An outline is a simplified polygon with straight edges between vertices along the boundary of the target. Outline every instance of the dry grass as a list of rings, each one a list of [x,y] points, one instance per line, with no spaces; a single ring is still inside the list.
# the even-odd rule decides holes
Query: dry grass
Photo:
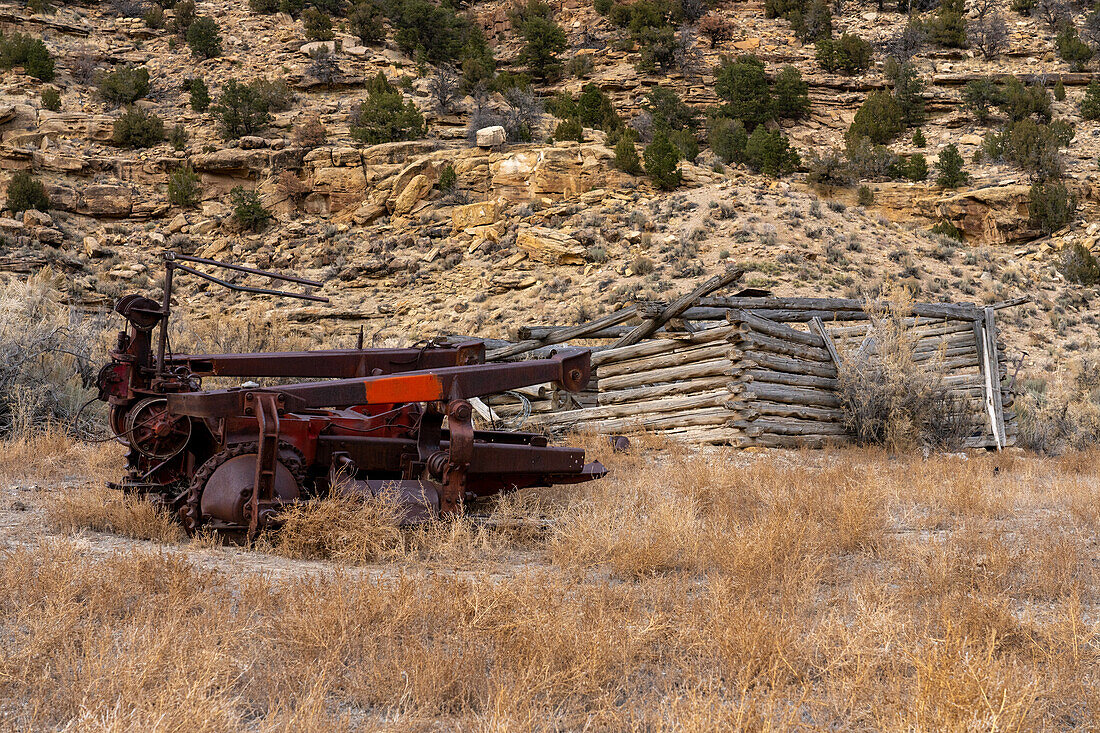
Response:
[[[1094,540],[1098,473],[1095,453],[1055,459],[1009,456],[898,458],[871,451],[752,455],[715,451],[701,455],[637,449],[626,455],[605,456],[615,472],[602,483],[523,494],[496,509],[497,526],[532,514],[552,518],[552,531],[532,534],[488,529],[469,520],[398,532],[386,512],[333,502],[292,516],[287,535],[269,541],[284,556],[337,559],[279,575],[208,569],[222,555],[206,541],[178,549],[89,556],[62,536],[6,552],[0,568],[0,720],[11,729],[128,730],[865,730],[870,731],[1089,730],[1100,713],[1100,691],[1092,672],[1100,658]],[[261,564],[284,567],[292,560],[260,557]]]

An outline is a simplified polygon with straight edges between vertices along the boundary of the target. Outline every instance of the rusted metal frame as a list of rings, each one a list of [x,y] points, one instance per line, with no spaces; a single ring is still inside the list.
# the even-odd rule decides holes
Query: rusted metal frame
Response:
[[[450,440],[447,452],[448,464],[442,475],[442,490],[440,498],[440,514],[461,514],[465,496],[467,477],[473,456],[474,432],[472,421],[472,407],[467,400],[457,399],[450,402],[447,407],[448,425]]]
[[[326,297],[303,293],[295,293],[233,284],[180,263],[182,261],[209,265],[283,281],[293,282],[315,287],[321,287],[322,283],[306,279],[208,259],[183,255],[169,251],[164,253],[165,261],[165,274],[163,286],[163,297],[157,359],[155,367],[155,374],[158,379],[164,377],[165,357],[167,343],[174,270],[177,268],[232,290],[308,300],[316,302],[330,302]]]
[[[254,393],[246,401],[251,403],[251,408],[256,417],[258,426],[258,451],[254,486],[249,502],[249,538],[255,538],[263,522],[267,519],[274,501],[274,491],[275,475],[278,465],[279,422],[279,396],[271,393]]]
[[[482,364],[413,372],[397,375],[290,385],[264,390],[284,395],[288,409],[293,411],[312,408],[439,401],[447,399],[475,397],[553,381],[572,392],[583,389],[588,380],[590,367],[588,350],[578,349],[563,352],[549,359],[523,362]],[[248,392],[240,390],[215,390],[201,393],[176,393],[168,396],[170,410],[175,414],[205,418],[229,416],[242,413]]]
[[[244,354],[210,354],[176,355],[166,359],[166,364],[172,366],[185,366],[193,376],[347,378],[372,376],[378,370],[386,374],[480,363],[484,362],[484,345],[479,342],[469,342],[445,348],[417,348],[256,353]]]
[[[581,470],[584,462],[584,450],[577,448],[482,442],[478,430],[471,447],[469,475],[477,477],[482,474],[528,474],[537,473],[566,474]],[[322,435],[317,438],[317,451],[316,462],[323,465],[331,461],[336,452],[347,452],[358,466],[373,466],[378,470],[399,471],[402,456],[417,456],[419,446],[418,439],[343,435]],[[434,451],[449,451],[451,443],[450,437],[444,430],[441,439],[433,445]]]

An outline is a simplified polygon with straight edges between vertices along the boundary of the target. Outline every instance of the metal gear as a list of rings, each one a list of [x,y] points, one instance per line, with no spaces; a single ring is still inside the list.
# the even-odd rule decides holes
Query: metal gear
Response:
[[[186,500],[178,511],[185,530],[189,536],[193,536],[201,525],[202,520],[201,505],[202,493],[209,479],[219,467],[236,457],[258,453],[259,447],[258,442],[252,441],[232,445],[212,456],[197,469],[189,485]],[[306,471],[304,454],[296,447],[281,440],[278,445],[278,461],[289,470],[297,483],[300,491],[304,490]]]

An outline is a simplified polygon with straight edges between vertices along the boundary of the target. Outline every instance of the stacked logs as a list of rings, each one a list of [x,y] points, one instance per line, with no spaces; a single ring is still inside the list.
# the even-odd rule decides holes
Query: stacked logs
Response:
[[[836,298],[785,298],[750,296],[712,297],[708,292],[728,281],[713,279],[672,304],[641,303],[577,327],[531,326],[521,329],[519,343],[494,345],[492,358],[514,358],[519,353],[537,354],[572,339],[615,340],[610,346],[594,346],[592,379],[585,394],[563,397],[546,384],[522,406],[504,404],[510,397],[489,400],[502,417],[521,412],[530,427],[552,431],[586,429],[609,434],[645,431],[663,434],[684,442],[770,447],[817,447],[850,443],[855,438],[845,422],[838,381],[842,355],[875,355],[879,337],[866,302]],[[1019,299],[984,308],[969,304],[928,303],[911,305],[909,316],[901,321],[914,345],[914,366],[932,369],[955,396],[960,409],[972,413],[974,432],[960,447],[1003,447],[1015,443],[1016,418],[994,317],[994,311],[1023,302]]]
[[[726,426],[734,419],[747,416],[730,410],[731,396],[742,388],[734,382],[738,371],[730,359],[729,327],[718,327],[676,337],[653,338],[625,346],[597,351],[592,357],[598,405],[571,411],[536,415],[532,419],[534,424],[548,428],[582,427],[604,433],[616,433],[643,430],[663,433],[710,432]]]
[[[850,443],[851,437],[845,425],[837,390],[838,369],[831,346],[821,334],[796,329],[738,309],[729,313],[731,354],[739,370],[742,388],[737,400],[741,410],[753,413],[750,417],[736,421],[732,426],[742,431],[735,443],[741,446],[788,447],[818,447]]]

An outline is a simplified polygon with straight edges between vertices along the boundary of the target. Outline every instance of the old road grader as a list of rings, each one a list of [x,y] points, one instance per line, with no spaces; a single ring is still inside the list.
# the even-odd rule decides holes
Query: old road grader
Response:
[[[585,463],[583,449],[550,446],[540,434],[474,429],[471,398],[552,381],[568,391],[582,390],[590,375],[588,350],[566,349],[546,359],[509,363],[486,363],[483,343],[435,341],[413,348],[361,348],[351,349],[277,353],[171,354],[169,331],[173,277],[181,271],[233,290],[328,302],[318,295],[239,285],[196,268],[198,264],[319,288],[314,281],[201,258],[166,252],[163,300],[159,303],[142,295],[124,295],[114,307],[127,323],[98,378],[99,398],[109,404],[109,426],[115,437],[128,447],[126,477],[112,487],[157,499],[178,514],[189,534],[203,528],[246,533],[249,538],[273,524],[286,506],[338,493],[368,500],[387,497],[398,502],[406,523],[462,513],[470,500],[526,487],[585,482],[606,474],[599,462]],[[230,388],[202,390],[203,377],[230,377],[248,381]],[[256,379],[277,379],[277,386],[258,386]]]

